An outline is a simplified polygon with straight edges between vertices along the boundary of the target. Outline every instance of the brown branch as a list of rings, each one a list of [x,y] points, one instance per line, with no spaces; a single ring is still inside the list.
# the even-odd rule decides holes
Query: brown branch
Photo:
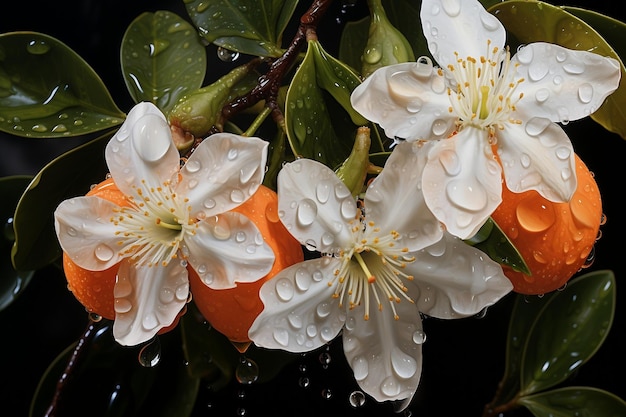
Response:
[[[75,370],[82,365],[84,359],[87,354],[88,350],[92,343],[95,336],[102,326],[98,323],[90,320],[87,327],[79,339],[69,360],[63,373],[57,383],[56,390],[49,407],[43,417],[54,417],[62,415],[61,411],[62,407],[63,393],[71,381]]]
[[[258,83],[249,93],[234,100],[223,107],[219,124],[223,126],[225,121],[230,119],[236,114],[252,106],[262,100],[266,101],[266,106],[272,110],[272,117],[280,125],[283,121],[283,116],[277,102],[278,93],[282,80],[294,64],[305,43],[315,31],[322,17],[332,2],[332,0],[314,0],[309,8],[301,17],[297,31],[289,46],[282,56],[273,61],[267,73],[259,77]]]

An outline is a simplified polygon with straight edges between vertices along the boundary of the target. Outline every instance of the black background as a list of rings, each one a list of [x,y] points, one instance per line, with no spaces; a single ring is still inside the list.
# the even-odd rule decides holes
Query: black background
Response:
[[[508,297],[488,310],[486,317],[443,322],[427,319],[424,324],[428,339],[424,346],[424,366],[421,384],[407,415],[424,417],[479,416],[483,407],[492,397],[503,371],[505,339],[512,298]],[[53,267],[39,272],[20,298],[0,314],[0,379],[0,416],[26,416],[31,398],[41,375],[56,356],[79,337],[88,321],[84,310],[67,290],[63,276]],[[127,25],[144,11],[169,10],[186,17],[182,0],[102,0],[75,0],[71,1],[4,1],[0,13],[0,33],[18,30],[34,30],[57,37],[77,52],[95,69],[111,92],[120,109],[127,112],[133,103],[126,90],[119,67],[119,45]],[[596,245],[596,259],[590,270],[609,269],[614,271],[617,279],[618,303],[613,328],[599,352],[568,381],[568,385],[585,385],[606,389],[626,399],[626,361],[623,356],[626,346],[623,330],[626,326],[626,297],[622,284],[624,274],[622,237],[626,231],[623,206],[625,141],[616,135],[603,131],[588,119],[570,123],[566,128],[577,152],[595,175],[603,196],[604,211],[608,220],[602,229],[602,237]],[[291,365],[271,384],[241,386],[235,383],[217,395],[203,387],[193,416],[237,416],[245,412],[245,416],[304,416],[393,415],[392,407],[376,405],[369,397],[364,407],[354,408],[348,405],[348,394],[357,388],[337,341],[329,346],[330,363],[324,367],[319,359],[320,350],[305,356]],[[53,157],[76,145],[80,140],[33,140],[0,135],[0,176],[35,173]],[[365,0],[358,0],[356,6],[346,8],[339,0],[334,3],[317,35],[331,53],[340,34],[341,22],[362,17]],[[623,19],[618,2],[591,2],[577,1],[566,4],[582,6]],[[221,74],[221,64],[215,57],[215,48],[208,47],[213,60],[208,79],[212,80]],[[304,375],[312,383],[305,389],[299,383]],[[508,415],[531,415],[523,410]]]

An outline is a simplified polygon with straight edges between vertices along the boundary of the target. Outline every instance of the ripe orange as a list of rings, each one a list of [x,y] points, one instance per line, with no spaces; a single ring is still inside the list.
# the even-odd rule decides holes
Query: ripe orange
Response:
[[[219,290],[214,290],[206,286],[195,272],[190,268],[190,283],[194,301],[200,311],[212,326],[245,351],[246,344],[249,344],[248,331],[254,320],[263,309],[263,304],[258,296],[261,285],[283,269],[296,263],[303,261],[304,256],[301,245],[288,231],[280,221],[278,215],[278,201],[276,193],[262,184],[254,195],[248,200],[232,211],[244,214],[255,224],[262,234],[266,242],[274,252],[276,259],[270,272],[264,277],[254,283],[238,283],[235,288]]]
[[[547,200],[534,191],[514,193],[503,185],[502,202],[492,215],[493,220],[500,226],[524,258],[532,274],[530,276],[503,266],[504,273],[512,282],[516,293],[536,295],[543,294],[561,288],[585,263],[597,238],[603,215],[600,192],[593,176],[577,154],[575,158],[577,181],[577,188],[569,203],[555,203]]]
[[[106,319],[113,320],[115,316],[115,309],[114,288],[119,264],[102,271],[93,271],[82,268],[73,262],[67,254],[63,252],[63,267],[69,289],[75,297],[90,313],[94,313]],[[124,195],[117,187],[110,177],[94,187],[85,195],[90,196],[94,195],[122,206],[130,206],[129,202]],[[181,315],[185,313],[186,308],[183,309],[171,325],[160,330],[159,335],[174,328],[177,324]]]

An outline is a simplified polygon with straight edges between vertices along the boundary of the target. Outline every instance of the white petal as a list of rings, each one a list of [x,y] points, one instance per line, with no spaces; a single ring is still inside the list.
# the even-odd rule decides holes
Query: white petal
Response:
[[[217,216],[213,216],[198,223],[195,235],[186,235],[184,239],[185,246],[182,250],[189,262],[205,284],[214,289],[234,288],[236,282],[253,282],[268,274],[272,267],[275,259],[273,252],[253,222],[243,215],[235,212],[229,212]]]
[[[181,183],[176,187],[176,191],[189,199],[193,214],[204,212],[207,217],[222,213],[238,206],[250,198],[258,188],[263,180],[267,155],[268,142],[254,137],[244,137],[228,133],[219,133],[210,136],[201,143],[188,160],[181,171],[182,177]]]
[[[135,196],[134,187],[140,187],[144,181],[146,187],[157,187],[162,186],[164,182],[169,181],[179,168],[179,154],[172,140],[170,128],[164,116],[156,106],[147,102],[142,102],[133,107],[129,113],[126,120],[107,145],[105,153],[107,164],[114,180],[119,189],[126,195]]]
[[[517,70],[516,78],[524,78],[517,89],[525,96],[516,104],[517,114],[513,116],[525,121],[537,117],[547,118],[554,122],[568,122],[588,116],[599,108],[607,96],[617,88],[620,80],[620,65],[616,60],[586,51],[571,50],[554,44],[544,43],[533,43],[522,47],[512,59],[512,64]]]
[[[189,288],[187,270],[178,262],[172,262],[166,267],[137,267],[123,260],[120,265],[114,290],[115,300],[115,317],[113,332],[116,341],[123,345],[134,346],[149,340],[157,334],[159,330],[172,324],[179,313],[187,303]]]
[[[421,58],[416,63],[404,63],[381,68],[373,73],[361,84],[355,88],[351,96],[352,106],[367,119],[378,124],[384,129],[387,136],[396,139],[404,139],[412,141],[447,137],[454,130],[455,117],[447,111],[450,105],[444,75],[439,75],[428,58]]]
[[[502,182],[501,167],[494,159],[492,151],[486,140],[487,131],[468,127],[449,139],[442,140],[435,144],[429,154],[429,160],[423,174],[422,185],[426,203],[440,221],[445,224],[448,231],[464,240],[474,235],[500,203]]]
[[[423,332],[421,320],[416,306],[406,301],[402,301],[395,306],[399,319],[395,321],[393,313],[389,307],[385,306],[382,311],[374,311],[367,321],[363,320],[363,307],[358,307],[349,311],[343,334],[343,345],[346,358],[352,369],[356,380],[361,388],[379,402],[383,401],[407,399],[412,397],[418,386],[421,377]]]
[[[406,272],[413,275],[414,279],[408,286],[417,286],[419,296],[414,300],[421,312],[435,317],[448,319],[465,317],[477,314],[486,307],[492,305],[511,291],[512,285],[508,279],[503,273],[500,265],[493,261],[481,251],[446,233],[441,241],[415,254],[416,260],[407,266]]]
[[[120,239],[114,235],[116,230],[110,220],[115,214],[115,210],[119,208],[116,204],[94,196],[84,196],[63,201],[57,208],[54,214],[56,234],[62,248],[76,264],[85,269],[92,270],[104,270],[118,263],[120,259],[117,243]]]
[[[398,245],[408,247],[409,251],[416,251],[440,240],[443,232],[439,222],[426,205],[421,188],[422,172],[426,163],[428,149],[430,149],[431,143],[405,143],[397,144],[389,157],[382,172],[369,186],[366,192],[365,198],[366,218],[368,222],[372,221],[383,231],[396,231],[402,235],[401,241]]]
[[[534,189],[547,199],[556,202],[562,202],[569,201],[577,186],[575,167],[574,151],[571,142],[562,128],[546,119],[534,118],[521,125],[511,124],[506,124],[504,130],[498,132],[499,144],[498,152],[501,160],[507,187],[514,192],[521,192]]]
[[[283,270],[262,286],[259,294],[265,309],[259,314],[250,328],[248,336],[257,346],[273,349],[280,349],[292,352],[308,352],[325,344],[335,338],[344,325],[345,319],[345,309],[339,308],[337,299],[333,298],[335,288],[327,284],[341,261],[330,257],[323,257],[296,264]]]
[[[313,250],[325,253],[335,252],[350,245],[353,238],[349,223],[354,220],[357,213],[356,202],[348,188],[339,179],[331,169],[316,161],[308,159],[299,159],[285,165],[278,174],[278,201],[279,215],[283,223],[292,235],[302,244]]]
[[[452,64],[456,62],[455,52],[458,52],[460,58],[464,59],[469,56],[478,59],[482,56],[487,56],[493,47],[503,48],[505,44],[506,34],[505,29],[497,18],[486,10],[478,1],[468,0],[423,0],[420,13],[423,30],[430,52],[442,68],[446,68],[448,64]]]

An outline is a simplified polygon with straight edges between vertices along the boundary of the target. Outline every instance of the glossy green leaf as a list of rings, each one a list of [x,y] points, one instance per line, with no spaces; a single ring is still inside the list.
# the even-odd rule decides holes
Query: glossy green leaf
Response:
[[[407,40],[412,49],[414,57],[429,55],[425,39],[422,32],[419,9],[419,3],[408,0],[383,0],[382,4],[389,20],[393,26],[397,28]],[[370,23],[370,16],[360,20],[346,23],[343,31],[341,37],[338,56],[340,60],[353,68],[358,72],[361,72],[362,62],[362,57],[367,45]]]
[[[476,234],[465,242],[476,247],[486,254],[495,261],[503,265],[506,265],[517,271],[518,270],[530,276],[531,272],[523,258],[510,240],[498,225],[490,217]]]
[[[297,5],[298,0],[186,0],[185,5],[189,15],[200,34],[206,41],[230,50],[256,56],[279,57],[283,52],[281,46],[282,35]]]
[[[616,417],[626,415],[626,402],[617,396],[607,391],[589,387],[568,387],[533,395],[520,398],[518,402],[527,408],[537,417],[578,417],[582,416],[605,417]]]
[[[565,289],[557,292],[548,300],[536,319],[525,342],[520,375],[521,395],[533,394],[553,387],[566,379],[582,365],[591,358],[603,343],[612,325],[615,309],[616,298],[615,279],[612,271],[596,271],[569,281]]]
[[[514,0],[509,0],[493,5],[489,10],[497,16],[510,34],[523,44],[540,41],[554,43],[571,49],[592,51],[600,55],[613,57],[620,62],[622,77],[626,75],[625,67],[617,54],[606,41],[595,29],[585,22],[562,8],[538,1]],[[608,97],[600,108],[590,117],[611,132],[617,133],[626,139],[626,87],[622,82],[620,87]]]
[[[105,177],[107,170],[104,158],[104,149],[112,134],[109,133],[69,151],[50,162],[35,176],[18,203],[14,218],[15,241],[12,251],[12,258],[14,266],[17,270],[35,270],[43,267],[51,263],[61,255],[61,250],[56,237],[53,214],[59,203],[66,199],[87,193],[91,185],[101,182]]]
[[[541,297],[518,294],[515,298],[510,318],[507,337],[505,371],[495,396],[489,406],[493,407],[508,403],[516,397],[520,389],[520,377],[522,358],[526,341],[529,333],[537,318],[549,299],[558,293],[554,293]]]
[[[123,38],[120,51],[122,70],[127,88],[135,102],[149,101],[153,103],[165,113],[175,104],[179,97],[202,86],[206,72],[206,48],[201,42],[194,27],[176,14],[166,11],[158,11],[154,13],[145,12],[135,19],[128,27]]]
[[[45,138],[54,137],[77,136],[100,131],[120,125],[126,116],[117,107],[99,76],[95,72],[82,58],[59,40],[44,34],[32,32],[13,32],[0,35],[0,130],[17,136]]]
[[[0,220],[2,227],[2,232],[0,236],[0,312],[11,304],[22,292],[27,286],[34,274],[33,270],[25,271],[18,271],[14,269],[11,260],[11,251],[15,238],[13,227],[13,219],[15,208],[22,194],[32,180],[32,176],[11,176],[0,179],[0,195],[2,195],[3,202],[0,206]]]
[[[359,77],[347,66],[326,53],[318,41],[311,39],[304,59],[295,74],[286,96],[285,121],[289,142],[295,155],[317,160],[332,168],[336,168],[340,164],[348,157],[352,149],[356,130],[360,126],[369,126],[369,122],[353,109],[350,103],[350,94],[360,82]],[[382,143],[373,140],[372,150],[382,150]]]

